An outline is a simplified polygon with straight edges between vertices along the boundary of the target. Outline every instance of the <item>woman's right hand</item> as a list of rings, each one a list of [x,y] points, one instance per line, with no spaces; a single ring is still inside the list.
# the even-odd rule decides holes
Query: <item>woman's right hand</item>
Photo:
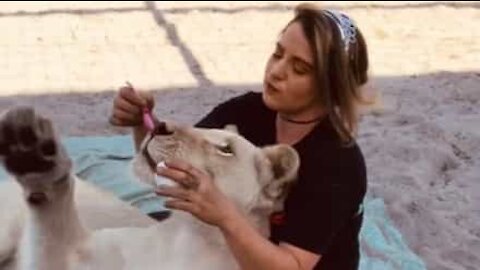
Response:
[[[115,126],[134,127],[138,127],[143,125],[143,109],[146,108],[152,110],[154,106],[154,101],[152,93],[146,92],[138,91],[129,86],[121,87],[117,93],[114,99],[112,111],[110,118],[110,123]]]

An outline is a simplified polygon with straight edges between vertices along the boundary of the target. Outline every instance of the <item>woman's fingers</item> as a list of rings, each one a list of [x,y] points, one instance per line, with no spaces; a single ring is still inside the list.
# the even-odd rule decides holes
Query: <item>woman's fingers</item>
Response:
[[[196,198],[195,194],[192,191],[184,189],[177,187],[166,186],[162,185],[163,186],[160,186],[155,190],[156,194],[177,199],[190,202],[194,201]]]
[[[122,126],[131,126],[138,125],[142,124],[142,118],[137,115],[131,113],[123,110],[121,109],[114,109],[114,110],[110,119],[110,122],[115,125]]]
[[[147,107],[148,104],[146,99],[141,95],[139,94],[140,92],[134,90],[133,88],[129,87],[123,87],[119,89],[118,95],[119,99],[125,100],[126,102],[130,103],[135,106],[137,106],[141,108],[143,107]]]
[[[154,191],[159,195],[168,197],[173,199],[165,202],[166,207],[172,209],[185,211],[190,213],[199,219],[209,224],[218,226],[231,218],[235,213],[235,207],[229,200],[215,185],[210,176],[202,171],[197,169],[190,164],[180,160],[165,161],[166,168],[161,166],[157,169],[158,174],[171,179],[182,185],[177,187],[165,186],[160,186]]]
[[[143,92],[135,90],[130,86],[120,88],[116,95],[114,100],[113,105],[112,113],[109,120],[111,124],[118,126],[137,126],[142,124],[143,120],[142,116],[143,108],[153,109],[154,105],[154,101],[152,93],[147,92]]]
[[[151,92],[137,90],[127,86],[128,87],[123,87],[119,90],[118,95],[119,98],[124,100],[130,103],[135,106],[142,108],[147,108],[151,110],[154,106],[155,104],[153,96]]]
[[[160,175],[171,179],[183,186],[187,188],[196,190],[200,183],[201,179],[198,174],[193,170],[197,170],[190,165],[184,162],[178,161],[172,162],[165,162],[167,167],[161,167],[157,169],[157,173]]]
[[[169,160],[165,162],[166,166],[169,168],[174,168],[174,169],[182,171],[190,175],[191,177],[196,178],[201,178],[205,177],[205,173],[191,165],[191,164],[179,159],[172,159],[174,160]]]
[[[179,210],[185,211],[190,213],[194,215],[196,215],[200,212],[197,205],[187,201],[178,200],[172,199],[174,200],[167,200],[165,203],[165,207],[170,209]]]
[[[141,107],[134,104],[125,99],[117,98],[119,99],[115,99],[114,104],[114,108],[120,110],[136,115],[141,115],[142,111]]]

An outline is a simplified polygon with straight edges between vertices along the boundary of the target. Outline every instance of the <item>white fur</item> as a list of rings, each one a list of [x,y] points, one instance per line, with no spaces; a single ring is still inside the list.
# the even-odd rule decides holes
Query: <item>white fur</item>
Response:
[[[166,221],[160,222],[153,221],[123,202],[70,175],[64,184],[58,184],[58,175],[70,171],[69,159],[62,151],[56,159],[55,173],[38,174],[14,177],[22,189],[12,182],[0,185],[0,259],[4,261],[16,252],[17,257],[9,265],[12,269],[27,270],[67,270],[100,269],[104,270],[193,269],[234,269],[236,265],[219,230],[212,226],[203,223],[187,213],[175,211]],[[298,167],[298,158],[293,150],[285,146],[272,147],[265,151],[252,145],[236,134],[221,130],[206,130],[190,128],[169,127],[175,131],[172,136],[156,136],[148,145],[144,142],[142,146],[147,148],[157,163],[169,158],[181,158],[213,176],[216,184],[245,214],[263,234],[268,235],[268,214],[273,211],[281,197],[274,200],[265,195],[267,187],[271,190],[273,181],[278,181],[278,188],[292,180]],[[151,184],[155,184],[155,175],[146,163],[143,156],[137,155],[133,163],[134,169],[141,180]],[[49,196],[49,204],[41,207],[28,205],[23,197],[29,192],[42,188]],[[235,150],[235,156],[219,155],[216,146],[229,142]],[[285,165],[283,177],[273,179],[272,165],[281,161]]]

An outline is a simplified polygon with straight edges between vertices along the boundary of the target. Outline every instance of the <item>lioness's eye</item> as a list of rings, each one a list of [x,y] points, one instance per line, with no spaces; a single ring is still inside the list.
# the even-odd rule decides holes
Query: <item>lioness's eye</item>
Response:
[[[218,152],[222,155],[228,156],[232,156],[234,153],[232,147],[228,144],[224,144],[226,145],[217,145]]]
[[[58,179],[54,184],[56,185],[60,185],[66,182],[67,179],[68,181],[69,176],[68,174]]]

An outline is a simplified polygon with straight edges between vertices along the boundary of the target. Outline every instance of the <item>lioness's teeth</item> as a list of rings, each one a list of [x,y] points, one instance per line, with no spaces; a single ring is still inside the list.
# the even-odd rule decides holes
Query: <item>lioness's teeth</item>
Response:
[[[177,186],[176,182],[173,181],[168,178],[155,174],[155,182],[157,186],[161,185],[172,186]],[[161,168],[166,168],[165,162],[162,161],[157,164],[157,170]]]

